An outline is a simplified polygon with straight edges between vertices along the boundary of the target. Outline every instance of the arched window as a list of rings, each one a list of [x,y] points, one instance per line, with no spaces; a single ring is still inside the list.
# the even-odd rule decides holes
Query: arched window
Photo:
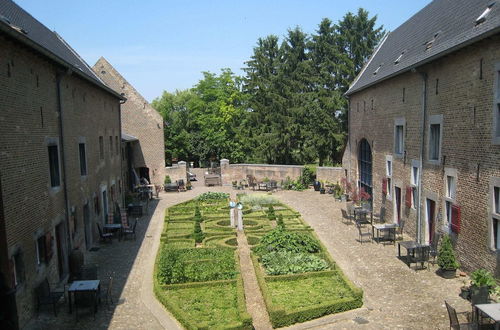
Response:
[[[367,140],[363,138],[359,145],[358,165],[359,173],[359,187],[364,189],[368,193],[372,196],[372,159],[371,148]]]

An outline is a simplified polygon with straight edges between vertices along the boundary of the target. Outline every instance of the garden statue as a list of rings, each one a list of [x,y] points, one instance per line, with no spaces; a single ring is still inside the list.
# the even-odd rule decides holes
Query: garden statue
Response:
[[[239,231],[242,231],[243,229],[243,223],[242,212],[243,206],[241,203],[237,203],[236,209],[237,211],[237,227]]]
[[[235,222],[236,202],[232,201],[229,202],[230,212],[230,224],[231,228],[234,228],[235,226]]]

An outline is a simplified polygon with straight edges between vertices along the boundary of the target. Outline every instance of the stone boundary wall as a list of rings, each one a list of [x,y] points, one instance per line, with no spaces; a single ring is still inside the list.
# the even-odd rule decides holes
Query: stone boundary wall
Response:
[[[317,179],[317,180],[327,182],[327,181],[331,183],[341,183],[341,179],[346,176],[345,175],[344,169],[341,167],[317,167],[316,171]]]
[[[293,180],[297,179],[302,173],[304,166],[300,165],[280,165],[258,164],[230,164],[228,159],[223,159],[221,162],[221,177],[223,185],[231,185],[233,181],[239,181],[247,178],[247,175],[252,175],[259,181],[260,181],[266,178],[280,182],[288,177]],[[330,167],[317,167],[318,180],[324,180],[334,183],[340,180],[344,172],[342,168]]]
[[[169,176],[172,182],[174,182],[180,179],[184,179],[184,183],[188,182],[187,170],[187,166],[186,162],[182,161],[178,162],[180,163],[174,165],[171,167],[165,167],[165,175]]]

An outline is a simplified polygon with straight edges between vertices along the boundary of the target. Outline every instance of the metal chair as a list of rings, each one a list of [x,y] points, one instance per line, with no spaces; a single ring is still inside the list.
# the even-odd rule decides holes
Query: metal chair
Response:
[[[105,242],[107,240],[111,243],[112,243],[112,239],[113,235],[112,233],[103,233],[102,228],[101,230],[100,224],[96,222],[98,228],[100,239]]]
[[[371,239],[372,233],[370,228],[358,222],[356,222],[356,226],[358,230],[359,238],[360,243],[362,244],[363,242],[363,238],[368,236],[371,243]]]
[[[432,260],[431,262],[433,265],[436,264],[436,258],[438,254],[438,246],[441,235],[440,233],[436,233],[433,238],[430,248],[430,257]]]
[[[381,223],[385,222],[385,219],[386,211],[385,207],[381,207],[380,210],[381,211],[377,214],[374,214],[373,217],[379,221],[377,222],[381,222]]]
[[[405,220],[403,217],[401,220],[400,218],[399,228],[397,234],[398,235],[400,235],[400,239],[403,239],[404,234],[404,230]],[[398,239],[396,236],[396,240]]]
[[[111,293],[112,291],[113,277],[109,277],[109,281],[107,287],[101,287],[99,293],[98,297],[100,303],[101,299],[104,299],[108,310],[109,310],[109,301],[112,303],[114,303]]]
[[[352,222],[352,218],[351,217],[347,212],[345,209],[341,209],[343,219],[348,220],[346,221],[350,223]]]
[[[64,296],[64,291],[51,291],[49,283],[46,277],[35,289],[36,298],[37,304],[37,313],[41,305],[53,305],[54,314],[57,318],[57,304],[60,298]]]
[[[128,228],[124,228],[122,232],[122,233],[124,240],[127,236],[132,235],[134,236],[134,240],[136,240],[136,228],[138,220],[136,219],[133,226],[132,225],[132,229]]]
[[[458,319],[458,314],[465,314],[467,317],[468,322],[470,319],[469,313],[465,312],[457,313],[455,309],[445,301],[445,303],[448,313],[450,324],[450,329],[454,329],[458,330],[463,329],[478,329],[477,324],[469,322],[470,323],[460,323]]]
[[[420,246],[416,248],[415,247],[414,255],[411,257],[410,262],[410,266],[412,262],[416,264],[415,270],[419,269],[417,267],[420,262],[421,268],[422,269],[424,269],[424,266],[425,262],[429,263],[430,247],[431,246]]]

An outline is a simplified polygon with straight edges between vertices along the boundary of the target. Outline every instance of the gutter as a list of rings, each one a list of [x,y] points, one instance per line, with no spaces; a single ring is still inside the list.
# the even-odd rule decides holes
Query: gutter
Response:
[[[8,24],[1,20],[0,21],[0,32],[3,32],[14,39],[29,47],[45,56],[51,60],[62,66],[66,69],[75,72],[79,77],[104,90],[121,100],[127,100],[124,97],[109,87],[98,81],[92,78],[76,67],[70,63],[64,60],[58,56],[47,49],[41,46],[20,32],[14,29]]]
[[[426,120],[427,106],[427,86],[428,78],[427,73],[423,72],[419,72],[422,79],[422,98],[421,102],[422,106],[421,111],[421,125],[420,129],[421,137],[419,153],[419,171],[417,191],[418,196],[417,219],[417,242],[422,243],[422,193],[423,163],[424,157],[425,135]]]
[[[70,252],[72,251],[72,242],[71,235],[69,227],[69,220],[70,212],[68,192],[67,170],[65,152],[63,121],[62,101],[61,92],[61,81],[63,76],[72,74],[69,70],[67,73],[56,72],[56,80],[57,110],[59,113],[58,120],[60,135],[60,150],[62,169],[62,179],[64,183],[63,187],[65,206],[65,218],[67,235],[67,239],[66,243],[68,248],[66,257],[68,257]]]

